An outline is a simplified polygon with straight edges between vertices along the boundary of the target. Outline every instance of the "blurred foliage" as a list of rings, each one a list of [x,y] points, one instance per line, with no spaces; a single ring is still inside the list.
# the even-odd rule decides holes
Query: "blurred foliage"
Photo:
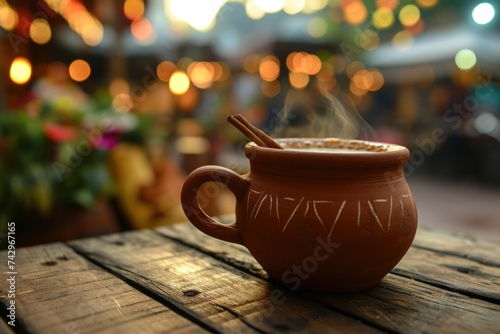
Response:
[[[14,217],[21,213],[48,214],[56,207],[66,205],[75,205],[86,208],[92,207],[97,200],[112,195],[114,191],[114,186],[107,166],[109,153],[115,145],[123,141],[143,144],[155,133],[150,130],[155,118],[150,115],[136,115],[132,113],[121,113],[114,110],[109,96],[98,93],[83,105],[75,105],[71,100],[61,99],[50,102],[29,102],[23,110],[0,111],[0,216]]]

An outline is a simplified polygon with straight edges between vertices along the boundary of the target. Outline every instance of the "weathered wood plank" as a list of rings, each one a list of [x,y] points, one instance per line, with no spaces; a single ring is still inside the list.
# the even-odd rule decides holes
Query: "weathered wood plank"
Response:
[[[440,332],[444,327],[448,331],[456,333],[466,333],[477,329],[488,330],[500,327],[500,307],[492,303],[453,292],[405,277],[389,274],[377,287],[361,293],[342,295],[326,295],[306,293],[308,297],[367,322],[372,321],[380,327],[395,331],[412,333],[427,332]],[[174,226],[158,228],[156,232],[198,248],[202,251],[259,277],[268,278],[266,274],[251,255],[242,247],[214,239],[203,234],[188,224],[179,224]],[[496,272],[490,273],[488,278],[481,278],[478,270],[474,271],[478,276],[467,285],[467,273],[458,273],[448,278],[449,273],[439,267],[443,264],[448,263],[446,257],[427,264],[419,263],[438,253],[413,248],[408,254],[410,260],[404,260],[402,268],[411,271],[408,276],[421,275],[437,279],[444,284],[451,280],[450,285],[459,290],[471,291],[469,286],[473,286],[484,294],[487,287],[496,294],[498,290],[498,276]],[[450,264],[469,260],[449,255]],[[483,270],[496,269],[473,262]],[[415,271],[410,270],[412,265],[417,265]],[[432,270],[428,274],[425,270]],[[446,253],[439,256],[445,257]]]
[[[160,333],[167,331],[198,333],[205,331],[201,328],[107,272],[84,259],[64,244],[58,243],[17,249],[15,261],[17,273],[16,278],[16,330],[21,326],[30,333],[97,333],[137,333],[141,332]],[[4,307],[11,301],[7,294],[9,289],[6,279],[1,279],[0,284],[0,299]],[[0,261],[0,269],[4,274],[8,272],[5,261]],[[6,259],[6,252],[1,252],[0,257]]]
[[[393,271],[393,273],[431,284],[438,285],[457,292],[489,301],[500,305],[500,268],[481,263],[467,257],[425,248],[412,247]],[[167,228],[163,227],[157,229],[158,232],[166,236],[185,242],[193,247],[198,247],[214,256],[223,255],[228,253],[232,255],[224,261],[232,263],[236,266],[248,266],[247,270],[255,272],[263,277],[268,277],[249,253],[245,247],[227,243],[221,243],[216,239],[208,237],[189,224],[177,224]],[[487,243],[483,246],[483,251],[495,245]],[[476,244],[482,244],[481,240],[477,240]],[[433,235],[434,239],[439,238]],[[221,252],[225,254],[217,254]]]
[[[217,260],[194,249],[166,238],[152,231],[134,231],[121,234],[71,242],[71,246],[116,274],[134,282],[154,293],[183,312],[204,322],[222,332],[253,332],[280,333],[286,331],[310,333],[311,332],[379,332],[371,326],[322,306],[318,303],[300,296]]]
[[[492,302],[500,305],[500,267],[492,267],[464,257],[451,256],[447,254],[414,247],[412,247],[401,261],[392,272],[423,282],[444,287],[457,292]]]
[[[495,241],[463,234],[444,231],[438,233],[434,230],[424,227],[419,227],[413,244],[415,247],[438,251],[444,253],[466,258],[487,265],[500,267],[500,242]]]

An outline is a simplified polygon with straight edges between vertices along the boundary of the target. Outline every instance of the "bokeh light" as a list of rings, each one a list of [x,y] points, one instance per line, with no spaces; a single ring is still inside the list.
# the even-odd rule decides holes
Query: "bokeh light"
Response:
[[[458,51],[456,55],[455,56],[455,62],[458,68],[462,70],[469,70],[473,68],[476,64],[477,60],[475,53],[472,50],[468,49],[463,49],[459,51]]]
[[[376,6],[379,8],[386,8],[391,10],[391,11],[396,9],[397,8],[399,4],[399,0],[377,0],[376,2]]]
[[[314,75],[318,73],[321,69],[322,64],[320,58],[316,55],[305,52],[291,52],[287,57],[286,61],[287,67],[290,71],[295,72],[301,72],[310,75]]]
[[[392,26],[394,22],[394,16],[393,11],[389,8],[385,7],[381,7],[381,8],[376,9],[372,17],[372,23],[376,29],[386,29]]]
[[[344,10],[344,20],[349,24],[354,25],[358,25],[364,22],[366,19],[368,13],[366,8],[364,4],[360,1],[351,1],[343,8]]]
[[[300,13],[303,9],[305,5],[305,0],[287,0],[283,6],[283,11],[288,14],[290,15],[294,15]]]
[[[478,5],[473,9],[472,13],[472,17],[474,21],[478,24],[483,25],[488,23],[493,19],[495,14],[495,10],[493,6],[489,3],[482,3]]]
[[[255,2],[251,1],[247,1],[245,5],[245,10],[248,17],[254,20],[256,20],[260,19],[265,16],[266,13],[258,7],[256,6]]]
[[[30,80],[32,72],[32,68],[31,64],[29,60],[23,57],[16,57],[13,61],[11,65],[9,74],[12,81],[17,84],[21,85],[26,83]]]
[[[356,73],[362,70],[366,69],[364,64],[358,61],[354,61],[350,63],[349,64],[346,69],[346,73],[348,77],[348,78],[352,80]]]
[[[165,14],[169,17],[188,23],[190,26],[199,31],[207,31],[211,29],[215,23],[215,18],[221,7],[225,4],[225,0],[214,1],[198,0],[170,0],[169,6],[165,6]]]
[[[187,73],[192,82],[196,87],[205,89],[211,86],[213,81],[215,72],[214,67],[211,63],[207,62],[194,62],[190,64],[187,70]]]
[[[131,27],[130,27],[132,35],[133,35],[138,43],[145,45],[151,44],[155,40],[156,34],[154,29],[149,20],[145,18],[142,18],[135,20],[131,23]]]
[[[5,4],[6,5],[0,6],[0,26],[4,29],[8,31],[12,31],[16,26],[18,22],[19,18],[17,12],[9,6]]]
[[[328,26],[324,19],[319,17],[315,17],[310,20],[308,24],[307,29],[308,32],[311,37],[318,38],[323,36],[327,33]]]
[[[407,26],[412,26],[418,22],[420,18],[420,11],[419,9],[416,5],[410,4],[409,5],[405,5],[400,11],[398,16],[400,21],[402,25]]]
[[[90,75],[91,74],[91,70],[90,66],[86,61],[81,59],[77,59],[72,62],[69,66],[68,70],[70,76],[74,81],[81,82],[87,79]]]
[[[266,13],[275,13],[283,9],[284,6],[286,2],[286,0],[252,0],[255,4],[257,8]]]
[[[190,86],[190,81],[188,75],[183,71],[175,71],[171,76],[169,82],[169,87],[172,92],[173,93],[177,95],[181,95],[187,92]]]
[[[37,18],[32,21],[30,25],[29,32],[30,38],[36,43],[41,45],[45,44],[49,42],[52,36],[51,28],[49,24],[45,19],[41,18]]]
[[[399,51],[404,51],[409,49],[413,46],[414,40],[414,39],[413,35],[409,32],[405,30],[401,31],[394,35],[391,42],[392,42],[393,47]]]
[[[129,112],[132,108],[134,104],[132,99],[130,95],[125,93],[121,93],[113,97],[112,104],[113,108],[117,111],[122,113]]]
[[[291,86],[297,89],[301,89],[305,88],[308,84],[310,80],[310,78],[308,74],[301,72],[289,72],[289,79]]]
[[[143,0],[126,0],[123,7],[124,13],[127,18],[131,20],[136,20],[140,18],[144,15],[145,5]]]
[[[416,0],[416,2],[420,7],[425,8],[431,8],[435,6],[438,2],[438,0]]]
[[[310,13],[316,12],[323,9],[324,8],[328,5],[328,0],[308,0],[304,2],[304,6],[302,10],[302,12],[307,14]]]
[[[496,116],[491,113],[487,112],[480,114],[474,121],[474,126],[477,131],[478,132],[482,134],[488,134],[494,131],[498,125],[498,120]]]
[[[260,75],[264,81],[272,81],[277,79],[279,75],[280,71],[280,63],[277,57],[276,57],[272,55],[268,55],[263,58],[260,63],[259,70]]]
[[[157,67],[156,71],[158,78],[162,81],[167,82],[169,81],[172,74],[176,71],[176,67],[175,64],[169,61],[162,61]]]

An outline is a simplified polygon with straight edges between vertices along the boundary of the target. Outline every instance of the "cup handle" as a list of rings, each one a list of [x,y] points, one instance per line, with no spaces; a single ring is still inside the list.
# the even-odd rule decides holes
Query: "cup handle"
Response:
[[[181,201],[184,212],[191,223],[201,231],[210,236],[225,241],[244,245],[237,223],[227,224],[222,224],[216,221],[207,215],[200,206],[198,194],[200,187],[205,183],[211,181],[217,182],[226,185],[235,196],[237,201],[242,200],[247,191],[250,184],[249,180],[244,178],[235,172],[226,168],[218,166],[203,166],[193,171],[187,178],[184,183],[181,194]]]

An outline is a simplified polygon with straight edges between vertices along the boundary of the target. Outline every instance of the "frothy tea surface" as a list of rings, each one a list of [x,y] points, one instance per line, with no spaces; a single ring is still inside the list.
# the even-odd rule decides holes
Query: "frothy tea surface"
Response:
[[[286,150],[301,151],[319,153],[347,153],[351,154],[362,153],[371,153],[372,151],[360,149],[338,148],[315,147],[295,148],[288,148],[287,146]]]
[[[329,153],[347,153],[352,154],[361,153],[385,152],[390,151],[394,148],[387,144],[356,140],[345,140],[333,138],[329,139],[307,140],[300,141],[296,140],[286,140],[280,141],[280,145],[285,149],[300,151]]]

